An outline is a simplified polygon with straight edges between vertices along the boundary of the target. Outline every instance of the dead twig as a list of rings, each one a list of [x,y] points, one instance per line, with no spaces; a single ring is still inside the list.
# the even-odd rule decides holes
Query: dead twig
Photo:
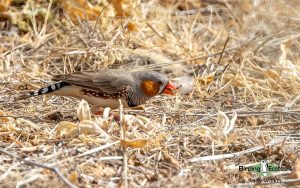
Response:
[[[119,141],[114,141],[116,142],[109,143],[105,145],[89,150],[77,156],[75,156],[75,158],[80,157],[82,157],[86,155],[90,155],[90,154],[98,152],[102,150],[110,147],[119,143],[121,142]]]
[[[77,186],[73,185],[59,170],[58,168],[49,166],[25,159],[22,158],[16,155],[12,154],[11,153],[4,150],[0,148],[0,153],[4,154],[11,157],[23,162],[26,164],[43,168],[47,169],[57,174],[59,177],[68,187],[73,188],[77,188]]]
[[[129,168],[133,170],[144,174],[144,175],[148,175],[155,176],[155,173],[152,171],[141,166],[128,165],[128,169]],[[102,161],[110,164],[114,164],[123,165],[123,162],[122,162],[118,160],[104,160],[106,161]]]
[[[228,154],[216,155],[211,156],[197,157],[193,158],[188,160],[188,162],[194,163],[203,161],[216,160],[221,160],[230,158],[239,157],[243,155],[255,152],[261,150],[265,148],[265,146],[258,146],[250,148],[249,149],[238,152]],[[276,145],[285,141],[287,139],[285,138],[281,138],[277,140],[273,140],[267,144],[266,143],[266,147]]]

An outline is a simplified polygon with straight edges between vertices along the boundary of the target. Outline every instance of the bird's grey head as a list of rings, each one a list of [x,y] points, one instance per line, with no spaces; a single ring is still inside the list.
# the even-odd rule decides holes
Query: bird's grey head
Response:
[[[169,80],[167,76],[161,73],[153,71],[136,71],[138,72],[133,72],[132,76],[133,74],[134,83],[132,92],[129,95],[128,102],[129,106],[136,106],[142,104],[148,100],[150,98],[156,95],[163,93],[169,83]]]
[[[142,72],[137,72],[137,76],[142,82],[145,81],[153,81],[153,83],[157,83],[158,88],[158,92],[155,94],[161,94],[165,88],[168,83],[169,83],[169,79],[168,78],[165,74],[154,71],[140,71]]]

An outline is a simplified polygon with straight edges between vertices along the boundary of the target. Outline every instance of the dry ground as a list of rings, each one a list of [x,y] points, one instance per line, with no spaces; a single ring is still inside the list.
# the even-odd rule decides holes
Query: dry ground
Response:
[[[255,164],[265,159],[287,170],[270,176],[269,180],[275,179],[283,182],[275,186],[285,186],[288,176],[300,154],[299,145],[300,106],[299,97],[300,85],[299,81],[300,71],[299,44],[300,2],[296,0],[251,0],[147,1],[126,0],[120,9],[118,1],[109,2],[97,0],[90,1],[89,7],[79,6],[84,11],[93,13],[81,14],[81,18],[73,16],[80,14],[75,5],[81,0],[57,1],[12,1],[9,7],[1,8],[0,37],[0,111],[0,187],[64,187],[68,186],[89,187],[140,187],[225,187],[239,184],[252,185],[251,181],[258,182],[259,176],[251,172],[238,172],[238,165]],[[159,96],[147,102],[144,110],[123,110],[123,127],[109,117],[89,120],[86,132],[78,130],[79,121],[83,119],[77,115],[79,101],[68,97],[44,96],[18,101],[13,98],[25,90],[32,90],[50,83],[51,75],[84,70],[98,69],[103,67],[135,69],[139,68],[163,71],[173,79],[189,76],[180,83],[184,86],[193,83],[190,87],[182,88],[181,93],[174,97]],[[61,177],[52,171],[55,166],[62,173]],[[71,184],[65,184],[62,177],[66,177]],[[92,17],[100,11],[101,16]],[[191,88],[187,95],[183,93]],[[30,165],[28,161],[35,163]]]

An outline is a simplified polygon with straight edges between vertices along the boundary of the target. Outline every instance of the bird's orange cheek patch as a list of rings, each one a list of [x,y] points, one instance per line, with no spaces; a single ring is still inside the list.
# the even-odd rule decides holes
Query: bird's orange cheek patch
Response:
[[[159,89],[159,84],[156,82],[149,80],[144,80],[146,81],[142,81],[141,86],[141,88],[144,94],[151,97],[156,95],[157,93],[158,95]]]

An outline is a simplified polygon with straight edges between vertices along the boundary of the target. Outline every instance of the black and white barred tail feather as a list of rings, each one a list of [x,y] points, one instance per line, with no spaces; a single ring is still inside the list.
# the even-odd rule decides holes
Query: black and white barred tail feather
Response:
[[[59,89],[70,84],[61,81],[50,85],[46,87],[44,87],[34,91],[28,92],[24,94],[22,94],[16,98],[16,100],[20,100],[35,96],[43,95],[46,94],[51,93],[58,90]]]

